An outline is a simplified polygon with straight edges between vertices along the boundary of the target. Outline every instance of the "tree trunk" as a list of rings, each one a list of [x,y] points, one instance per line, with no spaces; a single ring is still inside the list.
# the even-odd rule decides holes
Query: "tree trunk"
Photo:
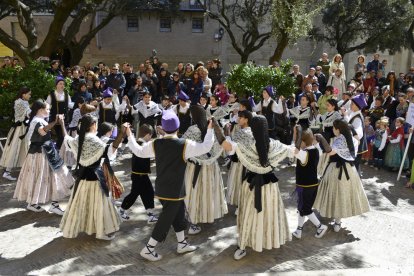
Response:
[[[84,49],[80,49],[80,47],[76,47],[76,46],[74,47],[69,47],[70,53],[70,66],[79,65],[81,60],[83,57]]]
[[[269,61],[269,65],[273,64],[273,62],[277,61],[278,63],[281,59],[284,51],[285,50],[289,43],[289,39],[287,34],[283,34],[280,40],[277,41],[277,46],[273,54],[270,58]]]
[[[248,62],[249,54],[245,53],[244,53],[240,55],[241,57],[241,63],[244,64]]]

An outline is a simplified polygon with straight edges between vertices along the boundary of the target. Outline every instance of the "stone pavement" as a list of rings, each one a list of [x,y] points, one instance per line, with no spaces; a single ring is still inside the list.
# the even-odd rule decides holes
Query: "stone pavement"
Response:
[[[25,204],[12,199],[15,185],[2,179],[0,183],[0,275],[45,274],[188,274],[218,274],[275,272],[287,275],[414,275],[414,191],[404,188],[405,178],[397,182],[395,173],[384,171],[377,171],[363,165],[363,183],[373,210],[365,215],[343,220],[343,229],[336,234],[331,227],[322,239],[314,239],[315,228],[306,221],[302,240],[294,239],[280,248],[259,253],[248,249],[248,255],[240,261],[234,261],[232,256],[237,242],[234,208],[230,206],[228,215],[212,224],[202,224],[203,231],[198,235],[189,237],[190,242],[199,247],[198,251],[181,256],[175,253],[176,239],[172,230],[166,241],[157,250],[165,257],[160,262],[154,263],[147,262],[139,256],[139,252],[149,237],[152,229],[146,222],[146,216],[140,200],[133,206],[130,220],[122,224],[116,238],[112,242],[96,240],[93,236],[83,234],[75,239],[63,239],[59,231],[60,217],[46,212],[36,213],[24,210]],[[294,168],[282,166],[277,174],[280,180],[279,185],[285,205],[291,230],[295,230],[297,218],[295,204],[290,198],[290,194],[294,188]],[[130,154],[125,154],[114,167],[118,176],[129,191]],[[66,208],[66,201],[60,205]],[[330,220],[323,219],[326,224]]]

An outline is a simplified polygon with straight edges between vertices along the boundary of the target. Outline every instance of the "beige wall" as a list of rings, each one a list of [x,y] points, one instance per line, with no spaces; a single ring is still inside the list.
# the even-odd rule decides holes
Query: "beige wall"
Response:
[[[139,32],[127,32],[127,17],[116,17],[112,22],[99,32],[86,49],[81,64],[87,61],[94,63],[102,61],[108,64],[127,61],[135,66],[142,62],[151,55],[152,48],[157,50],[160,61],[169,63],[171,71],[176,65],[180,61],[195,63],[200,60],[205,61],[218,57],[222,60],[223,65],[226,70],[232,65],[240,62],[240,58],[231,45],[229,36],[225,33],[221,41],[216,42],[213,35],[219,30],[219,24],[213,20],[204,18],[204,33],[192,33],[192,17],[203,17],[201,12],[185,12],[183,18],[173,20],[171,32],[160,32],[159,15],[155,13],[139,16]],[[306,74],[310,64],[315,64],[322,52],[326,52],[332,57],[336,51],[324,43],[316,43],[303,39],[285,51],[283,59],[290,58],[300,65],[302,73]],[[381,53],[381,60],[385,58],[388,62],[388,71],[392,68],[397,72],[406,72],[409,66],[414,63],[414,59],[411,51],[406,50],[393,55],[386,53]],[[269,57],[273,52],[276,45],[275,41],[271,39],[259,50],[252,54],[250,58],[260,65],[267,65]],[[14,35],[26,45],[25,37],[19,28],[15,17],[9,17],[0,21],[1,28],[12,35],[12,23],[15,27]],[[43,40],[52,20],[52,15],[36,15],[35,20],[38,26],[39,44]],[[358,52],[346,55],[345,61],[348,80],[354,73],[353,68]],[[81,33],[88,32],[89,21],[82,24]],[[371,53],[366,60],[368,61],[372,59]]]

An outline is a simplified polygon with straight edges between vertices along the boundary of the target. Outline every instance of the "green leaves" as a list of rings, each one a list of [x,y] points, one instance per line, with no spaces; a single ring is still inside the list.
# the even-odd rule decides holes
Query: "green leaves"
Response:
[[[275,90],[277,95],[282,95],[286,97],[295,92],[295,80],[291,77],[287,76],[292,64],[291,60],[281,61],[279,68],[264,67],[260,66],[258,67],[250,63],[237,65],[233,66],[232,70],[228,74],[226,85],[232,90],[236,92],[239,96],[253,96],[256,100],[260,99],[264,87],[271,84]]]
[[[0,122],[0,129],[7,131],[11,124],[14,117],[14,102],[17,98],[18,93],[21,87],[26,86],[30,88],[32,92],[31,100],[33,101],[37,99],[45,99],[49,93],[55,89],[55,77],[46,72],[48,65],[35,61],[33,61],[25,67],[11,68],[0,69],[0,116],[7,117],[7,119]],[[66,89],[69,89],[70,85],[70,80],[66,78]]]

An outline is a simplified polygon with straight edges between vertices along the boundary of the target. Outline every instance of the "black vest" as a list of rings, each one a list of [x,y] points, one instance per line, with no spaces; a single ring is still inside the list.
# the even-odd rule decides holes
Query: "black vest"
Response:
[[[155,195],[158,199],[165,200],[184,200],[185,194],[184,176],[186,168],[186,161],[184,160],[185,154],[185,147],[186,141],[185,139],[169,138],[165,138],[161,139],[157,139],[153,141],[157,172],[157,177],[155,183]]]
[[[359,142],[358,151],[358,152],[356,153],[361,154],[367,151],[368,149],[366,137],[364,125],[364,119],[363,119],[361,114],[358,114],[350,119],[349,124],[352,124],[354,120],[358,118],[359,119],[361,120],[362,128],[363,132],[363,136]]]
[[[304,150],[308,152],[308,157],[304,164],[301,163],[299,159],[297,159],[296,172],[296,184],[302,186],[306,187],[307,186],[313,186],[319,182],[317,174],[317,168],[319,160],[319,154],[318,149],[314,148],[315,149],[306,149]]]
[[[104,108],[102,104],[103,103],[100,103],[99,114],[99,123],[107,122],[112,124],[115,125],[116,123],[116,117],[115,119],[116,111],[114,105],[112,105],[112,108]]]
[[[149,174],[151,173],[150,166],[150,158],[140,158],[133,154],[132,157],[131,161],[132,175],[137,174],[135,175],[145,174]],[[139,141],[138,144],[140,145],[144,144],[143,143]]]
[[[267,107],[263,106],[263,99],[261,102],[262,110],[261,112],[263,116],[265,116],[267,120],[268,124],[268,128],[269,130],[273,130],[275,127],[275,114],[272,110],[272,106],[274,102],[273,100],[270,100],[269,105],[268,103]]]
[[[54,122],[56,118],[56,115],[61,114],[63,114],[64,115],[66,120],[64,121],[67,121],[68,115],[68,95],[65,91],[64,94],[64,101],[57,101],[55,93],[55,91],[53,91],[50,93],[51,101],[51,108],[49,122]]]

